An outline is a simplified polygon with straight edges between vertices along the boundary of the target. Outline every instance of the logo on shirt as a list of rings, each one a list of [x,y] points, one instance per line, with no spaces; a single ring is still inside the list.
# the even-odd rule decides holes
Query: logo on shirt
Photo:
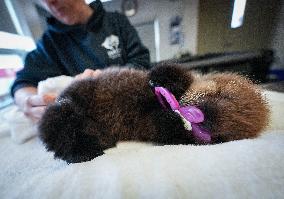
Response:
[[[107,53],[110,59],[115,59],[119,57],[121,57],[121,50],[122,49],[118,48],[119,44],[119,38],[115,35],[110,35],[108,38],[107,36],[105,40],[102,44],[103,47],[107,49]]]

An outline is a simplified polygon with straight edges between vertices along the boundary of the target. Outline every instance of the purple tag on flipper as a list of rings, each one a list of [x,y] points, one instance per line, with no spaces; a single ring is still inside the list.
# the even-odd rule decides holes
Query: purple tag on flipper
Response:
[[[201,143],[206,143],[206,144],[211,142],[211,136],[209,131],[205,129],[200,125],[198,124],[203,122],[205,118],[203,112],[198,108],[194,106],[187,106],[181,107],[179,103],[176,99],[175,97],[170,91],[163,87],[155,87],[154,92],[158,100],[164,109],[168,107],[179,114],[181,118],[185,121],[184,126],[191,125],[192,129],[192,133],[196,140]]]
[[[166,108],[165,102],[164,101],[162,97],[163,96],[166,101],[170,106],[172,110],[176,110],[179,109],[179,104],[175,97],[165,88],[161,87],[155,87],[155,94],[157,97],[161,105],[165,108]]]
[[[196,107],[192,106],[187,106],[183,107],[180,107],[179,110],[180,112],[183,116],[184,117],[190,122],[196,123],[200,123],[204,121],[204,115],[201,110]]]
[[[202,142],[205,143],[210,143],[211,141],[211,136],[209,131],[196,124],[192,123],[192,132],[194,136],[197,140]]]

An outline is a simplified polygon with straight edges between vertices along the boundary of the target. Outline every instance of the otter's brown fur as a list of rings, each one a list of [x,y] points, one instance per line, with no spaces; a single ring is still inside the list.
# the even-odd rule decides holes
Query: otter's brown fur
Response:
[[[267,125],[269,112],[265,101],[255,85],[243,77],[233,74],[214,74],[203,76],[199,76],[178,65],[163,65],[154,68],[150,71],[125,68],[111,68],[104,70],[100,76],[94,79],[87,79],[75,82],[63,91],[54,104],[48,107],[39,124],[40,135],[48,150],[55,152],[55,157],[63,159],[70,163],[90,160],[99,155],[103,155],[103,150],[114,146],[119,141],[132,140],[158,143],[163,144],[186,144],[195,143],[202,144],[194,138],[190,131],[186,130],[182,120],[178,114],[170,110],[164,110],[158,102],[149,85],[150,80],[156,84],[164,87],[172,92],[180,103],[184,105],[195,105],[205,113],[205,120],[202,125],[211,132],[212,143],[218,143],[232,140],[256,137]]]

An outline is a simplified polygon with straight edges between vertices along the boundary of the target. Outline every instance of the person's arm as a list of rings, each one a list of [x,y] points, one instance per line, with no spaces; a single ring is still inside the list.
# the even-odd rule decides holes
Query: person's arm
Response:
[[[36,122],[41,118],[48,104],[54,102],[57,96],[55,94],[51,93],[46,94],[42,95],[38,95],[36,87],[26,85],[26,86],[23,87],[16,90],[14,94],[14,101],[21,111],[23,111],[25,115],[31,119]],[[84,72],[75,76],[75,80],[80,80],[91,77],[94,78],[98,77],[101,73],[101,70],[96,70],[86,69]]]
[[[127,61],[126,62],[126,66],[132,66],[140,68],[146,68],[146,69],[150,68],[150,58],[149,51],[142,43],[135,29],[130,23],[127,17],[123,15],[119,14],[120,21],[121,25],[121,29],[124,42],[126,45],[126,50],[125,48],[126,53],[126,57]]]
[[[23,87],[37,87],[38,83],[39,82],[48,78],[63,75],[69,75],[66,70],[60,62],[60,58],[57,53],[53,43],[52,34],[48,31],[44,33],[44,34],[41,40],[37,42],[37,48],[26,55],[24,64],[24,68],[16,73],[16,78],[11,88],[11,94],[13,98],[15,91]]]
[[[38,120],[41,116],[45,107],[49,102],[54,101],[55,97],[51,95],[41,96],[37,96],[37,83],[50,77],[58,76],[64,74],[64,72],[58,63],[52,60],[59,60],[55,54],[48,36],[48,34],[45,34],[42,39],[42,40],[37,43],[37,47],[33,52],[28,53],[25,59],[25,65],[23,69],[17,72],[15,80],[11,88],[11,94],[14,99],[15,104],[29,117],[34,120]]]

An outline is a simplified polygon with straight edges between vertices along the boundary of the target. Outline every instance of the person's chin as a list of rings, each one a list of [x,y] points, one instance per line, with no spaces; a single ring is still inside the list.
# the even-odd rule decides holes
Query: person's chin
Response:
[[[76,20],[68,18],[62,18],[58,20],[67,25],[75,25],[79,23],[76,21]]]

